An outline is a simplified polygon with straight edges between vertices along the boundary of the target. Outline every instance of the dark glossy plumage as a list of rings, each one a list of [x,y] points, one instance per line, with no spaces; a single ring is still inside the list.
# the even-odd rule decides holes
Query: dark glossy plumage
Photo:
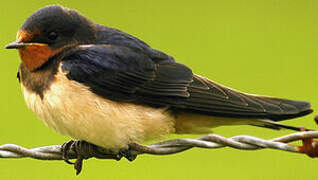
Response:
[[[311,112],[309,103],[300,101],[295,101],[273,98],[249,95],[235,91],[219,85],[203,77],[193,74],[189,68],[181,64],[176,62],[169,56],[160,55],[167,58],[158,60],[150,58],[155,55],[149,50],[144,51],[139,48],[135,48],[113,45],[91,45],[87,46],[82,46],[72,49],[62,60],[63,65],[61,69],[68,73],[67,77],[89,86],[93,92],[105,98],[117,101],[148,105],[156,107],[169,107],[173,112],[185,111],[225,117],[254,118],[266,118],[274,120],[279,120],[291,118],[304,115]],[[135,44],[127,40],[130,46]]]
[[[150,57],[141,51],[131,49],[127,47],[111,45],[93,45],[88,47],[83,46],[79,48],[73,49],[71,53],[67,55],[63,58],[63,62],[62,70],[69,72],[66,76],[70,79],[78,81],[87,85],[96,93],[102,96],[113,100],[120,101],[140,103],[148,102],[147,99],[151,99],[163,97],[173,98],[184,97],[189,97],[190,95],[187,91],[187,86],[192,82],[192,73],[189,68],[179,63],[177,63],[172,59],[164,61],[158,62],[153,61]],[[153,105],[161,105],[161,104],[153,101]]]

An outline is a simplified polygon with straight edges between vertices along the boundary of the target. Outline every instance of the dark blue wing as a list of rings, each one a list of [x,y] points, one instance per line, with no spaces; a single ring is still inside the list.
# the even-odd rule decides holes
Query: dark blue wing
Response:
[[[112,45],[92,45],[88,46],[82,46],[74,50],[69,54],[64,57],[63,61],[62,70],[68,72],[67,77],[72,80],[75,80],[90,87],[93,92],[109,99],[120,101],[141,102],[143,98],[156,96],[169,97],[188,97],[187,86],[192,80],[192,73],[190,69],[182,64],[176,63],[173,59],[165,61],[162,63],[156,63],[145,54],[139,51],[125,47]]]
[[[132,102],[138,104],[144,104],[159,107],[166,106],[175,111],[191,111],[206,114],[226,117],[267,118],[275,120],[281,120],[301,116],[313,112],[310,108],[310,104],[306,102],[250,95],[239,92],[217,84],[205,78],[193,74],[189,68],[177,62],[169,56],[164,56],[159,54],[159,56],[149,55],[149,52],[122,46],[110,45],[89,45],[76,47],[62,59],[62,70],[66,72],[69,79],[77,81],[86,85],[95,93],[105,98],[117,101],[126,102]]]

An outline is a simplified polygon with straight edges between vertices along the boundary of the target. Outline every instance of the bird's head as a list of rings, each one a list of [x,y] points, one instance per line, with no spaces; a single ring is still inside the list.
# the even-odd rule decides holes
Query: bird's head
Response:
[[[6,49],[18,49],[22,61],[25,67],[31,71],[38,69],[40,67],[52,57],[66,48],[72,47],[81,44],[89,44],[95,42],[95,27],[93,23],[77,12],[57,5],[52,5],[40,9],[34,13],[26,20],[17,33],[16,41],[7,45]]]

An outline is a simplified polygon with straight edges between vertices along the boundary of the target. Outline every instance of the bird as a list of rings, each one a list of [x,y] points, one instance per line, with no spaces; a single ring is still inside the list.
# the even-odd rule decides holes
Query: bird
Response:
[[[114,150],[127,149],[130,143],[140,143],[163,138],[170,134],[201,134],[210,133],[213,127],[235,125],[249,125],[274,129],[282,129],[300,130],[296,127],[282,124],[279,121],[305,116],[313,111],[309,102],[244,93],[227,87],[195,73],[187,66],[176,61],[172,56],[153,48],[143,41],[129,34],[114,28],[94,23],[79,12],[59,5],[51,5],[39,9],[26,19],[19,30],[15,41],[5,46],[9,49],[17,49],[21,60],[18,72],[18,76],[26,104],[48,127],[61,134],[105,148]]]

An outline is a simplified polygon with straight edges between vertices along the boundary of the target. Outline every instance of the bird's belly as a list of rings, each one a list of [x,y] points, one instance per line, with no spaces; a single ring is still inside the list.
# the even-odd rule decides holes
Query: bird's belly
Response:
[[[129,103],[121,103],[105,99],[93,93],[85,86],[77,82],[68,80],[62,72],[58,72],[54,80],[49,89],[45,91],[42,99],[38,94],[29,90],[22,85],[22,88],[27,106],[49,127],[62,134],[67,135],[73,138],[86,141],[107,148],[125,148],[130,142],[142,142],[148,140],[155,139],[174,132],[174,117],[164,109],[152,108],[147,106],[137,105]]]

